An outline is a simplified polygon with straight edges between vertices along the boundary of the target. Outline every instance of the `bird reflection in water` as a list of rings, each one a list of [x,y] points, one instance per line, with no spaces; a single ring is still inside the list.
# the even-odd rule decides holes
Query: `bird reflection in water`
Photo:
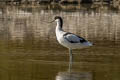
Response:
[[[56,77],[56,80],[92,80],[92,76],[91,72],[73,72],[72,69],[72,60],[71,62],[70,60],[69,65],[68,71],[64,72],[59,72]]]
[[[73,73],[65,72],[59,72],[57,76],[56,75],[56,80],[92,80],[92,75],[90,73],[86,72],[71,72]]]

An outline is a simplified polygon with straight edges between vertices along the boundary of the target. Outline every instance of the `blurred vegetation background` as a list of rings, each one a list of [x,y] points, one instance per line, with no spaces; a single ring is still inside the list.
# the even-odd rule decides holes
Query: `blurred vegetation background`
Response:
[[[77,5],[87,3],[88,4],[92,4],[105,5],[106,4],[111,5],[115,8],[119,8],[118,9],[120,8],[120,0],[0,0],[0,4],[7,4],[11,5],[9,4],[14,5],[19,5],[28,4],[33,5],[46,4],[63,4],[61,5],[68,4],[79,4]]]

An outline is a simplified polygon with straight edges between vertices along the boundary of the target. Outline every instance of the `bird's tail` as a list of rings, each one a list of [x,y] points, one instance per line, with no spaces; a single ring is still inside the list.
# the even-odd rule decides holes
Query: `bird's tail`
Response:
[[[88,45],[90,46],[94,46],[93,45],[92,43],[88,41]]]
[[[94,45],[90,42],[88,41],[83,44],[87,46],[91,46]]]

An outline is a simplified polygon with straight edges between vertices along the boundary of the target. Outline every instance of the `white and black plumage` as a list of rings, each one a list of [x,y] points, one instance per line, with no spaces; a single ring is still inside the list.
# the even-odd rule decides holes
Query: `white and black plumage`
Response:
[[[65,47],[69,49],[70,59],[71,62],[72,60],[72,49],[79,49],[84,48],[89,46],[93,46],[91,45],[93,44],[83,38],[72,33],[68,32],[66,32],[62,29],[63,25],[63,21],[61,17],[57,16],[54,18],[57,23],[56,30],[55,29],[56,35],[56,37],[59,43]]]

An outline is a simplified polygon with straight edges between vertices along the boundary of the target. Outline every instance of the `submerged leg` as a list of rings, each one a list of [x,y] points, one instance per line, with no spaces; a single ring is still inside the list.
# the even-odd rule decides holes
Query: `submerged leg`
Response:
[[[73,58],[72,53],[72,49],[69,49],[69,72],[71,72],[72,64]]]

